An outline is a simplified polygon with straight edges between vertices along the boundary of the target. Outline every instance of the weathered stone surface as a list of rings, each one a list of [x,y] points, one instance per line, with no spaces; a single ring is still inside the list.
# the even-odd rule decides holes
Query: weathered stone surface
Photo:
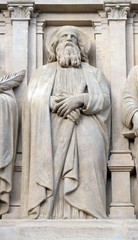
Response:
[[[111,156],[109,164],[109,168],[112,175],[108,182],[107,189],[107,215],[113,218],[123,218],[138,217],[138,203],[137,184],[135,171],[130,171],[134,169],[134,160],[133,141],[131,140],[129,145],[127,139],[123,137],[122,133],[121,114],[121,103],[124,86],[127,74],[134,65],[138,64],[138,12],[138,0],[127,0],[119,0],[75,0],[50,0],[13,0],[0,0],[0,65],[7,73],[15,72],[23,68],[27,70],[25,80],[15,93],[19,108],[19,113],[20,117],[19,124],[18,153],[16,164],[14,168],[14,187],[11,196],[11,205],[9,214],[5,214],[2,218],[19,218],[20,193],[21,185],[17,180],[21,178],[22,162],[22,133],[21,129],[22,125],[21,119],[22,105],[26,92],[27,85],[34,71],[37,67],[47,63],[47,55],[44,46],[48,39],[51,30],[56,29],[60,26],[69,25],[79,26],[83,32],[87,32],[92,44],[92,49],[90,59],[90,64],[100,69],[106,77],[109,87],[111,87],[112,107],[112,113]],[[135,134],[131,132],[131,138]],[[131,154],[132,149],[133,155]]]
[[[23,220],[25,221],[19,220],[12,220],[14,221],[8,220],[4,220],[0,222],[0,232],[1,240],[41,240],[53,240],[57,239],[62,240],[97,240],[95,239],[102,240],[132,240],[136,240],[138,236],[138,221],[136,220],[89,220],[78,220],[80,221],[72,220],[68,220],[64,221],[60,220],[59,221],[55,220],[54,221],[50,220],[41,220],[31,221]]]
[[[23,116],[23,129],[27,129],[23,133],[23,155],[22,202],[21,204],[22,216],[35,218],[70,219],[106,218],[106,183],[107,161],[109,146],[110,124],[110,94],[106,80],[102,72],[98,69],[90,65],[88,58],[91,44],[87,36],[81,29],[71,26],[64,26],[53,31],[49,37],[47,49],[48,60],[48,64],[38,68],[34,74],[28,88],[27,98],[25,100]]]
[[[3,240],[10,240],[8,239],[13,240],[17,240],[18,239],[17,230],[16,226],[12,224],[9,224],[9,226],[4,226],[3,224],[0,228],[0,239]]]

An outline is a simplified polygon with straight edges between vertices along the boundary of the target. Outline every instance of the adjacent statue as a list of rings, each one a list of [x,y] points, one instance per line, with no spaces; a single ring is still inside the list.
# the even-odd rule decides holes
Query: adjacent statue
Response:
[[[129,129],[133,129],[135,136],[138,136],[138,66],[134,66],[131,70],[128,76],[128,79],[127,79],[124,91],[123,100],[122,117],[122,121],[125,127]]]
[[[12,88],[19,86],[19,85],[23,79],[25,72],[26,71],[22,71],[16,74],[6,75],[6,74],[0,67],[0,215],[4,215],[3,214],[8,212],[9,208],[9,200],[10,194],[12,187],[12,180],[13,168],[15,160],[16,152],[17,139],[18,123],[18,110],[16,101]]]
[[[124,91],[123,99],[122,114],[122,120],[123,124],[126,128],[123,132],[124,136],[125,136],[131,139],[131,138],[135,138],[134,145],[135,145],[134,150],[135,160],[136,172],[138,173],[138,131],[138,65],[137,65],[133,67],[130,72],[127,79]],[[137,184],[138,182],[138,177],[137,179]]]
[[[136,176],[137,177],[133,178],[133,188],[133,200],[135,207],[135,212],[137,215],[138,209],[138,64],[131,69],[131,70],[126,81],[123,98],[122,111],[122,121],[124,126],[123,135],[128,138],[128,139],[130,143],[130,147],[132,151],[132,155],[134,160],[136,171]]]
[[[88,60],[88,50],[86,46],[87,37],[79,28],[71,26],[64,26],[55,31],[50,38],[47,51],[48,61],[49,63],[37,69],[32,78],[28,87],[28,93],[26,101],[24,105],[23,124],[23,167],[21,211],[22,217],[60,219],[78,219],[101,218],[106,218],[106,178],[109,140],[110,97],[108,87],[104,76],[100,70],[89,65]]]

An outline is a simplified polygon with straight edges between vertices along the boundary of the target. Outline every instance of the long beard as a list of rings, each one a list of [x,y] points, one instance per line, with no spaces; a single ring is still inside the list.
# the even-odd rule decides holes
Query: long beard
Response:
[[[81,59],[80,50],[77,45],[72,43],[66,42],[64,44],[59,42],[59,43],[56,49],[57,60],[61,67],[65,67],[66,68],[70,66],[75,67],[75,68],[79,67],[81,63]]]

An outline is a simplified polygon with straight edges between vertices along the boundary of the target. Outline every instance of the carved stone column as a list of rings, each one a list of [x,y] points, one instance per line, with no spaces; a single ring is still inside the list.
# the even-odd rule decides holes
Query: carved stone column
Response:
[[[12,71],[15,72],[24,69],[26,70],[26,75],[24,80],[20,87],[15,90],[15,94],[17,99],[19,110],[20,119],[19,126],[21,126],[21,114],[22,100],[24,99],[24,95],[26,91],[27,84],[28,70],[28,37],[29,23],[31,15],[33,11],[33,2],[31,1],[19,1],[18,3],[13,1],[12,3],[11,0],[8,4],[8,10],[9,10],[11,14],[12,28],[13,29],[12,34]],[[21,145],[21,131],[19,128],[20,133],[19,140],[18,152],[22,152]]]
[[[37,38],[36,36],[37,44],[37,49],[36,56],[37,62],[36,60],[37,65],[37,69],[38,67],[43,65],[43,54],[44,48],[43,44],[44,34],[43,27],[44,29],[44,22],[42,21],[37,21],[36,30]]]
[[[101,28],[101,22],[95,22],[93,23],[94,27],[95,31],[94,30],[94,35],[96,42],[96,66],[100,69],[102,70],[103,66],[102,55],[102,40],[101,33],[102,35]]]
[[[32,16],[30,20],[29,33],[29,53],[28,58],[29,62],[28,75],[28,80],[29,82],[31,78],[33,73],[35,70],[37,66],[37,56],[36,45],[37,43],[36,38],[37,40],[36,35],[36,24],[37,18],[39,15],[39,13],[35,12],[37,13],[33,13]]]
[[[101,69],[104,74],[109,85],[110,85],[110,55],[109,38],[109,31],[108,20],[105,11],[98,11],[98,13],[101,18],[99,21],[94,21],[93,24],[95,30],[94,33],[95,38],[96,42],[96,66],[100,69]]]
[[[126,29],[127,41],[126,40],[127,44],[126,42],[127,50],[127,76],[128,74],[133,66],[134,66],[135,62],[134,64],[134,28],[133,30],[134,26],[134,18],[136,14],[136,13],[137,12],[134,11],[130,12],[128,16]]]
[[[127,74],[126,59],[126,24],[127,16],[130,10],[130,4],[126,2],[115,3],[111,3],[107,0],[105,3],[105,11],[106,11],[109,23],[110,41],[110,57],[111,85],[112,107],[112,148],[110,160],[108,165],[110,170],[112,174],[112,202],[110,208],[110,218],[134,218],[134,207],[131,202],[130,195],[130,172],[134,166],[132,159],[131,153],[128,146],[128,141],[124,138],[122,134],[121,113],[121,103],[123,92],[125,82]]]
[[[12,51],[11,53],[12,45],[12,37],[11,39],[12,31],[11,20],[10,15],[8,10],[4,11],[3,10],[3,15],[5,18],[5,37],[6,47],[5,52],[6,50],[5,55],[5,70],[7,73],[11,73],[12,71],[11,60],[12,62]]]

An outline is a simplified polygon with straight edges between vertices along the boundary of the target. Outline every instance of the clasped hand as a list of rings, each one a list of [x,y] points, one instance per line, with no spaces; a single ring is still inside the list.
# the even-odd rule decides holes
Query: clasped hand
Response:
[[[68,118],[69,119],[77,124],[80,117],[80,112],[79,108],[83,106],[83,96],[79,95],[80,96],[70,96],[66,95],[68,96],[55,97],[51,97],[51,104],[50,104],[52,112],[55,113],[57,113],[57,115],[64,118]]]
[[[136,112],[133,117],[133,120],[132,118],[134,132],[136,137],[138,137],[138,112]]]

